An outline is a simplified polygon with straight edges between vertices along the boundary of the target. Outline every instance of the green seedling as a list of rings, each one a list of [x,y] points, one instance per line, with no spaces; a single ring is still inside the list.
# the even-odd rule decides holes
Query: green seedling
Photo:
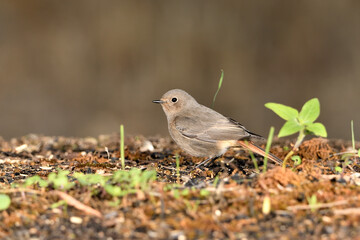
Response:
[[[318,209],[318,204],[316,195],[314,193],[312,196],[307,198],[307,200],[312,212],[316,211],[317,207]]]
[[[113,207],[117,207],[121,202],[121,199],[117,198],[113,199],[115,200],[109,202],[109,204],[108,202],[109,206]]]
[[[73,177],[77,179],[81,186],[89,186],[99,184],[100,186],[104,186],[108,180],[109,178],[110,177],[100,175],[98,174],[86,174],[79,172],[75,172],[73,175]]]
[[[283,163],[283,166],[285,169],[287,160],[293,155],[295,150],[300,146],[304,139],[306,135],[311,134],[323,137],[327,137],[327,132],[325,127],[322,123],[314,122],[320,115],[320,104],[318,98],[313,98],[305,103],[302,108],[300,112],[293,108],[282,104],[274,103],[266,103],[265,106],[276,113],[280,117],[287,121],[280,130],[277,137],[283,137],[288,136],[294,134],[298,132],[299,134],[296,142],[292,150],[286,156]]]
[[[268,155],[269,154],[270,148],[272,141],[274,133],[274,128],[273,125],[270,129],[268,137],[266,146],[265,151]],[[267,162],[268,158],[267,155],[265,155],[264,160],[264,165],[263,172],[265,173],[267,169]]]
[[[346,167],[352,163],[353,161],[351,160],[357,158],[355,157],[360,157],[360,148],[358,151],[355,147],[355,140],[354,131],[353,120],[351,120],[351,127],[352,145],[352,151],[341,153],[341,159],[344,160],[344,161],[342,165],[342,171],[339,173],[343,173]],[[336,170],[336,168],[335,167],[335,171],[338,172],[340,172]]]
[[[200,196],[202,197],[206,197],[210,195],[210,192],[206,189],[201,189],[200,192]]]
[[[184,202],[188,211],[190,211],[196,213],[198,209],[200,202],[199,200],[191,201],[190,201],[186,199],[184,199]]]
[[[25,187],[37,184],[42,188],[46,187],[50,184],[49,183],[48,181],[43,179],[39,176],[37,175],[35,175],[26,179],[24,184],[25,186]]]
[[[175,189],[178,189],[182,187],[182,185],[180,184],[174,183],[176,184],[167,184],[163,187],[163,191],[168,192],[166,191],[171,191]]]
[[[53,172],[48,175],[48,179],[45,180],[41,178],[41,177],[37,175],[30,177],[26,179],[24,185],[25,187],[38,184],[41,188],[44,188],[50,186],[48,185],[52,185],[54,189],[59,190],[67,190],[73,187],[75,184],[74,182],[70,182],[68,176],[69,172],[68,170],[64,170],[58,169],[58,173]]]
[[[180,190],[178,189],[174,189],[173,188],[172,193],[175,199],[179,199],[180,197]]]
[[[219,175],[216,175],[215,179],[214,180],[212,185],[216,188],[218,185],[220,179]]]
[[[301,158],[299,157],[301,156],[296,155],[294,156],[292,156],[291,159],[292,160],[294,161],[294,165],[295,167],[300,165],[302,162]]]
[[[114,197],[122,197],[131,193],[136,193],[136,190],[134,189],[123,189],[119,186],[108,184],[107,183],[104,187],[105,191],[109,194]]]
[[[353,120],[351,120],[351,126],[352,142],[352,147],[355,153],[356,153],[355,157],[357,154],[357,157],[360,157],[360,149],[358,150],[356,150],[355,145],[355,140],[354,131]]]
[[[52,204],[51,207],[52,209],[57,208],[62,206],[67,207],[67,202],[65,200],[61,200],[57,202]]]
[[[120,157],[122,169],[125,170],[125,165],[124,148],[124,127],[122,123],[120,126]]]
[[[221,69],[221,74],[218,85],[218,88],[213,98],[212,109],[214,106],[214,104],[219,91],[220,91],[220,89],[222,85],[224,75],[224,71],[222,70]]]
[[[54,189],[61,190],[67,190],[73,187],[75,184],[74,182],[70,182],[67,175],[71,172],[67,170],[60,170],[59,168],[58,173],[53,172],[48,175],[48,183],[51,184],[52,182]]]
[[[334,169],[336,173],[341,174],[343,172],[343,168],[339,166],[336,166]]]
[[[352,147],[354,151],[355,149],[355,138],[354,133],[353,120],[351,120],[351,127],[352,141]]]
[[[351,165],[353,163],[352,159],[357,155],[354,153],[346,153],[342,155],[341,158],[343,160],[342,167],[339,166],[335,167],[335,171],[338,173],[343,174],[347,166]]]
[[[156,180],[156,172],[155,170],[151,170],[143,171],[139,169],[135,168],[133,168],[129,171],[119,170],[114,173],[111,179],[110,178],[111,183],[121,185],[122,189],[129,190],[134,189],[132,190],[140,189],[144,191],[148,189],[149,188],[151,183]]]
[[[260,173],[260,171],[258,165],[257,160],[254,155],[252,151],[251,150],[247,150],[253,162],[256,173]],[[245,139],[245,143],[248,144],[248,143]],[[265,163],[264,164],[265,166]]]
[[[104,176],[97,174],[85,174],[78,172],[74,172],[73,176],[81,186],[88,187],[92,192],[96,192],[99,186],[103,187],[106,192],[110,195],[114,197],[121,197],[130,194],[135,193],[140,190],[143,191],[147,191],[150,187],[151,183],[156,180],[156,170],[151,170],[143,171],[137,168],[133,168],[129,171],[121,170],[117,171],[111,176]],[[45,180],[36,175],[25,180],[25,186],[31,186],[29,185],[39,184],[40,187],[45,187],[52,185],[56,189],[63,190],[67,190],[73,187],[77,182],[70,182],[68,177],[69,171],[59,170],[57,174],[55,173],[50,173],[47,180]]]
[[[0,211],[8,209],[11,203],[11,200],[9,196],[5,194],[0,194]]]
[[[188,188],[186,188],[182,190],[181,193],[182,196],[188,196],[190,193],[190,189]]]
[[[106,192],[115,198],[115,202],[112,203],[115,205],[121,201],[116,198],[125,196],[129,194],[133,194],[139,191],[147,191],[150,187],[151,183],[156,179],[156,170],[151,170],[143,171],[137,168],[133,168],[129,171],[121,170],[116,171],[111,177],[107,178],[105,183],[103,186]],[[101,181],[102,182],[105,180]]]
[[[182,197],[188,197],[191,193],[198,192],[198,189],[194,188],[185,188],[181,185],[176,183],[174,184],[168,184],[164,186],[163,190],[167,192],[170,191],[175,199],[179,199]],[[201,197],[206,197],[210,195],[210,192],[206,189],[204,188],[200,190],[199,193]],[[217,178],[218,179],[220,178],[216,177],[215,177],[215,182]]]
[[[250,150],[248,150],[248,152],[253,162],[254,166],[256,172],[259,173],[260,172],[257,162],[257,160],[254,155],[252,151]]]

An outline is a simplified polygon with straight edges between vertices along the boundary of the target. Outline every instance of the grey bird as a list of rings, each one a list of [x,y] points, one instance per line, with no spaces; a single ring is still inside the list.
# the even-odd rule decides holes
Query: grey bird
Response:
[[[276,163],[281,164],[282,160],[271,154],[267,154],[262,148],[254,144],[251,140],[262,137],[249,131],[243,126],[235,120],[226,117],[212,109],[200,104],[188,93],[180,89],[174,89],[165,93],[160,100],[155,100],[152,102],[161,104],[167,118],[169,132],[173,139],[178,145],[182,149],[189,154],[196,157],[209,157],[198,165],[199,166],[206,164],[211,160],[212,163],[216,158],[222,155],[231,147],[243,147],[263,156],[266,156]]]

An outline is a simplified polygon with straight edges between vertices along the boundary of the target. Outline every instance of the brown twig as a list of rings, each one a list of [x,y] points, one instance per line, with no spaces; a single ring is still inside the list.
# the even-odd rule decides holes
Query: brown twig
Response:
[[[67,204],[72,206],[86,213],[87,214],[95,216],[101,218],[103,217],[101,213],[97,210],[90,207],[82,203],[71,196],[64,192],[58,191],[59,190],[54,190],[53,193],[57,195],[67,203]]]
[[[334,214],[337,215],[360,215],[360,208],[348,208],[346,209],[338,209],[334,210]]]
[[[322,203],[310,205],[296,205],[287,207],[287,210],[295,211],[302,210],[316,209],[321,208],[331,208],[331,207],[343,205],[348,204],[349,201],[347,200],[339,200],[341,201],[337,201],[329,203]]]
[[[36,190],[32,189],[22,188],[14,188],[12,189],[6,189],[0,190],[0,193],[11,193],[24,192],[36,194],[43,194],[43,192],[41,191]]]

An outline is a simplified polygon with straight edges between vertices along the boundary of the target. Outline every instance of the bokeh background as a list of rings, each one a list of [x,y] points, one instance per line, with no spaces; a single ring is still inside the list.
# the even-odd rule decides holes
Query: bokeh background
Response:
[[[325,124],[330,138],[350,139],[350,121],[354,119],[356,134],[360,137],[360,1],[335,0],[323,1],[224,1],[210,0],[196,1],[188,0],[182,1],[160,0],[156,1],[41,0],[1,0],[0,5],[0,135],[6,138],[21,136],[30,133],[71,136],[94,136],[118,131],[119,124],[123,123],[127,134],[168,135],[165,116],[160,107],[151,102],[169,89],[180,88],[189,92],[201,103],[210,107],[217,87],[221,69],[225,70],[225,78],[214,108],[218,111],[239,121],[252,131],[266,136],[271,125],[275,126],[278,131],[284,121],[263,106],[267,102],[277,102],[300,108],[304,102],[313,97],[319,97],[321,104],[321,114],[319,121]]]

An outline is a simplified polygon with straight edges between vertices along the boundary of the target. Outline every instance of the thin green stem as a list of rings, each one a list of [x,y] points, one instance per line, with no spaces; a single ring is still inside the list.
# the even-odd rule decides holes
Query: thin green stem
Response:
[[[284,170],[286,167],[287,160],[294,154],[294,152],[292,149],[286,156],[284,159],[282,167],[283,167]]]
[[[266,146],[265,150],[266,154],[264,158],[264,165],[263,172],[265,173],[267,170],[268,155],[270,150],[271,145],[274,133],[275,128],[272,126],[270,129],[268,137]]]
[[[352,146],[355,151],[355,140],[354,133],[353,120],[351,120],[351,127],[352,141]]]
[[[218,88],[213,98],[212,109],[214,106],[214,104],[219,91],[220,91],[220,89],[222,85],[224,75],[224,71],[222,69],[221,71],[221,75],[219,81]]]
[[[283,162],[283,167],[285,170],[286,166],[287,160],[293,155],[296,149],[300,146],[304,139],[306,135],[305,132],[305,128],[304,128],[300,130],[299,135],[295,144],[293,148],[286,156]]]
[[[257,173],[261,172],[260,171],[257,163],[257,160],[254,155],[252,151],[250,150],[248,150],[249,153],[252,160]]]
[[[125,170],[125,165],[124,148],[124,127],[122,123],[120,126],[120,154],[122,169]]]
[[[248,149],[249,150],[247,150],[250,155],[250,156],[252,160],[257,173],[261,172],[260,171],[257,163],[257,160],[254,155],[252,151]],[[248,141],[245,140],[244,142],[248,145]]]

